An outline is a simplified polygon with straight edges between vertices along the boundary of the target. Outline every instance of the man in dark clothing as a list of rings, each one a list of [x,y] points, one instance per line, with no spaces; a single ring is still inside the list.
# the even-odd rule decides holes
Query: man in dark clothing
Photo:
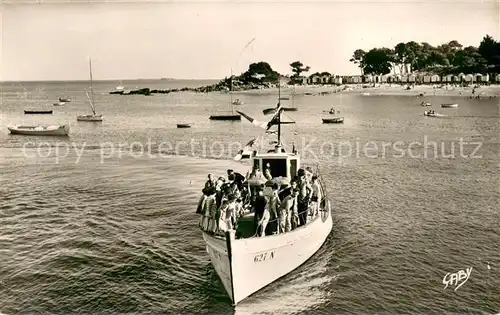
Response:
[[[290,187],[288,187],[280,191],[278,195],[280,200],[284,200],[288,195],[290,195],[293,190],[297,188],[297,184],[295,180],[292,180],[290,183]]]
[[[313,191],[306,178],[306,174],[304,169],[299,169],[298,172],[297,189],[298,187],[299,192],[297,200],[298,201],[297,205],[299,217],[299,226],[305,225],[307,222],[307,213],[309,205],[309,201],[311,197]]]
[[[229,169],[227,170],[228,178],[229,178],[234,176],[234,180],[237,184],[239,189],[241,190],[243,187],[243,182],[245,181],[245,177],[241,174],[236,172],[233,171],[235,170]]]
[[[267,205],[267,200],[263,193],[263,189],[259,189],[258,194],[256,197],[254,204],[254,226],[257,233],[257,228],[258,222],[261,220],[265,210],[265,208]]]

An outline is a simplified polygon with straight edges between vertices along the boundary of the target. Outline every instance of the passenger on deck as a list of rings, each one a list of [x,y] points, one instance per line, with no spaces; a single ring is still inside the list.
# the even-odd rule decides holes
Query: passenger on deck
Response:
[[[311,201],[311,214],[313,218],[317,216],[322,198],[320,185],[318,181],[318,177],[313,175],[312,180],[312,189],[313,191]]]
[[[226,218],[229,205],[229,201],[227,199],[223,200],[218,212],[217,229],[217,233],[220,234],[224,235],[224,234],[228,229],[227,223],[227,219]]]
[[[297,185],[299,192],[297,200],[297,204],[299,217],[299,226],[304,226],[307,222],[307,214],[310,200],[312,196],[313,191],[311,185],[307,182],[306,175],[304,169],[298,169],[298,178]]]
[[[293,190],[297,188],[297,184],[296,180],[292,180],[290,183],[290,187],[285,188],[283,189],[278,193],[279,199],[283,201],[288,195],[290,195]]]
[[[265,179],[262,173],[257,166],[254,166],[251,172],[247,175],[247,179],[249,180],[254,179],[259,179],[263,180]]]
[[[265,211],[268,202],[266,198],[263,193],[263,189],[259,189],[253,206],[254,208],[254,223],[255,229],[257,234],[260,235],[258,228],[259,227]]]
[[[270,214],[269,229],[273,234],[279,232],[278,224],[279,216],[279,212],[281,204],[281,202],[278,195],[278,184],[275,183],[274,185],[273,183],[271,195],[269,198],[269,210]]]
[[[204,188],[215,187],[215,180],[213,178],[212,174],[208,174],[208,179],[206,183],[205,184]]]
[[[205,199],[203,213],[202,229],[209,232],[215,232],[216,226],[217,224],[215,220],[217,211],[216,199],[215,195],[216,191],[214,187],[212,187],[206,190],[207,198]]]
[[[306,179],[308,180],[308,183],[312,183],[312,178],[314,175],[311,168],[310,167],[306,167],[305,171],[306,175]]]
[[[279,233],[289,232],[297,227],[298,221],[297,200],[298,190],[293,190],[283,201],[281,204],[279,218]]]
[[[239,206],[234,195],[229,195],[228,198],[228,205],[226,213],[226,224],[228,229],[235,229],[236,227],[236,223],[239,215],[238,210]]]
[[[273,178],[271,172],[270,168],[270,164],[268,163],[267,162],[266,167],[264,171],[264,176],[267,180],[271,180]]]
[[[227,170],[228,178],[232,176],[230,175],[234,175],[234,180],[237,184],[240,191],[241,190],[245,181],[245,177],[241,174],[237,172],[234,172],[234,170],[230,169]]]

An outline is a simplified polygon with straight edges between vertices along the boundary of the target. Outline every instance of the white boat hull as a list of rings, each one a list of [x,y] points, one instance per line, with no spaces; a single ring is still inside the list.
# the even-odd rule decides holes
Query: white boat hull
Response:
[[[101,115],[79,115],[81,116],[77,116],[77,121],[101,121],[103,120],[103,116]]]
[[[458,106],[458,104],[442,104],[441,107],[444,108],[457,108]]]
[[[70,128],[67,124],[63,126],[51,126],[47,127],[35,126],[9,126],[8,128],[11,134],[34,135],[53,136],[68,136]]]
[[[271,283],[289,273],[307,261],[324,243],[332,228],[332,221],[329,203],[327,207],[316,219],[304,226],[287,233],[262,237],[235,239],[229,235],[234,235],[234,231],[227,233],[225,239],[213,236],[204,232],[203,235],[212,264],[234,305]]]

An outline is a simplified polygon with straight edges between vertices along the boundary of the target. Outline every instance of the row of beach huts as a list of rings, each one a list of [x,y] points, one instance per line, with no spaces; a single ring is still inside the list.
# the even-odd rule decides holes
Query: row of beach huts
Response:
[[[392,75],[394,74],[379,75],[347,76],[333,75],[327,72],[317,73],[303,79],[303,84],[349,84],[372,83],[420,83],[424,84],[443,83],[474,83],[479,84],[496,83],[500,83],[500,73],[491,78],[489,74],[467,74],[461,73],[457,75],[447,75],[441,76],[436,74],[422,73],[415,73],[407,75]]]

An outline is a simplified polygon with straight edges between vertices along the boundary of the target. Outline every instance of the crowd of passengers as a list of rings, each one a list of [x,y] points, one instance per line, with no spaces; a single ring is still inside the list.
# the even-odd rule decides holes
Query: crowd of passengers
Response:
[[[280,185],[278,180],[273,180],[268,163],[263,173],[256,166],[245,176],[231,170],[227,170],[227,178],[221,177],[215,180],[212,174],[208,174],[208,179],[202,191],[203,194],[199,201],[196,213],[201,214],[200,228],[209,233],[222,236],[229,229],[237,230],[237,223],[239,218],[249,212],[254,212],[254,236],[263,236],[267,234],[276,234],[288,232],[307,223],[318,215],[322,198],[320,186],[317,176],[313,174],[310,168],[299,169],[296,177],[291,180],[290,185],[284,183]],[[264,182],[265,184],[254,184]]]

